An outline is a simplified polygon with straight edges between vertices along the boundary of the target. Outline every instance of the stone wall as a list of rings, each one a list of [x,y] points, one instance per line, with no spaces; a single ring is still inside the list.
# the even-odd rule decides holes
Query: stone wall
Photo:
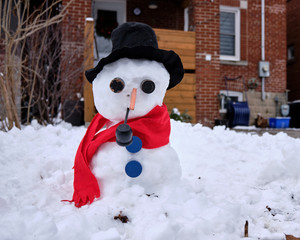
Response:
[[[267,119],[268,118],[277,116],[281,116],[280,110],[280,106],[287,103],[285,93],[281,93],[267,92],[265,93],[265,97],[266,97],[264,101],[261,100],[261,93],[252,91],[248,91],[247,94],[248,98],[248,102],[250,110],[250,125],[252,125],[255,123],[255,119],[259,113],[263,118]],[[275,97],[278,97],[278,107],[276,110]]]

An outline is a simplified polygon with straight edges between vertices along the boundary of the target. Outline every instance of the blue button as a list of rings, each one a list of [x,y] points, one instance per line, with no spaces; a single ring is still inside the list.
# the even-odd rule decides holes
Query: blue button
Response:
[[[126,146],[126,148],[129,152],[134,153],[135,153],[141,150],[142,146],[142,142],[140,138],[136,136],[133,136],[132,143],[128,146]]]
[[[125,171],[128,176],[134,178],[138,177],[141,174],[142,170],[142,166],[138,161],[134,160],[131,161],[126,164]]]

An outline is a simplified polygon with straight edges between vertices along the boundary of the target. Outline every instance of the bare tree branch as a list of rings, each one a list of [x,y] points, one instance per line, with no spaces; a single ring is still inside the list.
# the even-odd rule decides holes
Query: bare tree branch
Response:
[[[69,1],[56,15],[51,11],[60,5],[62,0],[54,0],[48,8],[43,3],[34,10],[30,11],[30,1],[12,0],[1,1],[0,4],[3,9],[0,13],[0,45],[4,50],[4,64],[0,64],[0,100],[2,107],[0,114],[0,119],[3,128],[8,130],[15,126],[20,128],[21,124],[20,114],[21,110],[21,97],[23,103],[27,101],[26,105],[22,106],[27,111],[27,122],[28,124],[33,115],[39,116],[40,122],[47,123],[51,123],[57,112],[57,107],[60,102],[61,94],[61,65],[63,61],[61,54],[60,30],[57,26],[61,23],[67,13],[67,9],[74,0]],[[49,38],[48,31],[53,31],[54,39]],[[15,29],[11,29],[13,19],[16,23]],[[14,14],[14,19],[11,18]]]

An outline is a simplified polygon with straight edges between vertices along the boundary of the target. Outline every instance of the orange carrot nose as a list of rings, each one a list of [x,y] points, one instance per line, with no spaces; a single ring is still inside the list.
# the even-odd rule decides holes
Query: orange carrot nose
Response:
[[[135,106],[136,96],[137,88],[133,88],[131,94],[130,107],[129,108],[130,110],[134,110]]]

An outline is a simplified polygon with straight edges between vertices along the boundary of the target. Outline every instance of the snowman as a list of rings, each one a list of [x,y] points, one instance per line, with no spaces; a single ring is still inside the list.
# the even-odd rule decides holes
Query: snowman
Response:
[[[184,72],[182,64],[178,55],[172,51],[159,50],[156,37],[151,27],[145,24],[133,22],[129,22],[121,25],[112,32],[112,38],[113,48],[111,54],[105,58],[101,59],[95,68],[88,70],[85,74],[88,80],[93,86],[94,103],[98,112],[90,124],[85,135],[78,148],[75,159],[74,170],[74,190],[73,199],[75,206],[80,207],[88,203],[92,203],[95,198],[103,197],[110,196],[117,196],[122,190],[132,186],[137,185],[143,189],[144,193],[149,195],[153,194],[157,195],[164,194],[165,189],[175,188],[180,181],[181,173],[180,163],[176,153],[169,143],[170,127],[170,118],[166,107],[163,102],[166,91],[177,85],[182,79]]]

